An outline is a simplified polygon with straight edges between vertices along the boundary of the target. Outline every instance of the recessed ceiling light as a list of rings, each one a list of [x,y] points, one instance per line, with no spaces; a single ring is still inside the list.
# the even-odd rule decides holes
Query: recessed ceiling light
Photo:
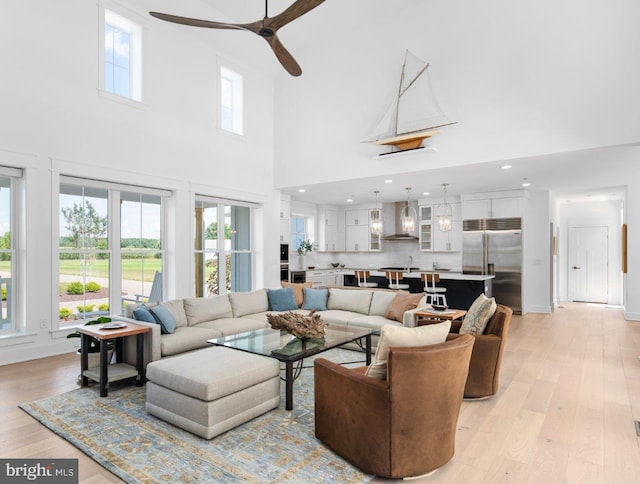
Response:
[[[392,180],[390,179],[386,179],[388,180],[384,180],[384,183],[392,183]]]
[[[430,194],[430,192],[424,192],[423,195],[425,196],[429,196]]]
[[[505,164],[507,165],[503,165],[502,164],[501,169],[511,169],[512,167],[512,165],[511,165]]]
[[[352,199],[348,199],[347,198],[346,202],[350,203],[354,201]]]
[[[523,187],[527,187],[531,186],[531,183],[529,182],[523,182],[522,185]]]
[[[307,191],[303,188],[299,189],[298,188],[298,192],[300,193],[304,193]]]

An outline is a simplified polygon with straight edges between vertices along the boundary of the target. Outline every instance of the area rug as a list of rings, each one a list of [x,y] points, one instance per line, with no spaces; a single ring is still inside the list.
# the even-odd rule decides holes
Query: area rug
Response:
[[[307,359],[303,370],[294,384],[294,411],[284,411],[284,384],[281,385],[282,401],[280,407],[210,440],[206,440],[159,420],[145,412],[145,388],[132,385],[113,386],[106,398],[99,398],[99,388],[94,385],[29,403],[20,404],[21,408],[44,425],[77,447],[122,480],[132,483],[167,482],[309,482],[316,483],[331,482],[352,483],[369,482],[373,476],[364,474],[328,449],[314,437],[314,415],[312,359]],[[336,349],[319,355],[337,362],[351,362],[363,359],[363,354],[346,350]]]

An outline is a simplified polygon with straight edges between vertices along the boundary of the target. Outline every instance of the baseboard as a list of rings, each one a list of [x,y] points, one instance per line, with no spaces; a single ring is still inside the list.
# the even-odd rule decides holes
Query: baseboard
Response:
[[[69,340],[65,339],[56,340],[54,339],[41,344],[29,344],[27,348],[23,345],[18,345],[14,347],[3,347],[0,351],[0,366],[27,361],[74,352],[76,349],[70,344]]]
[[[624,314],[625,320],[630,321],[640,321],[640,313],[634,313],[625,311]]]
[[[553,309],[549,306],[530,306],[532,307],[528,307],[526,312],[540,313],[547,314],[551,314]],[[523,309],[523,314],[525,313]]]

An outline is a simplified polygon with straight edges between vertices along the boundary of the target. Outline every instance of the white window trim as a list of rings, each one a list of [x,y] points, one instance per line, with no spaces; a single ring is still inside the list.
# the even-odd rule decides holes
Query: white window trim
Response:
[[[99,2],[98,47],[98,96],[133,107],[144,109],[148,106],[143,103],[143,63],[142,50],[144,23],[139,15],[113,2],[103,0]],[[121,96],[105,90],[105,54],[105,22],[109,19],[110,23],[120,29],[131,33],[132,56],[131,61],[132,66],[131,73],[131,97]]]
[[[110,292],[109,307],[118,307],[121,301],[120,286],[122,277],[121,268],[121,251],[113,248],[119,247],[120,235],[120,199],[112,196],[112,191],[135,192],[160,196],[164,199],[161,204],[161,229],[160,236],[163,244],[161,249],[162,257],[163,279],[166,279],[166,249],[165,244],[167,219],[166,202],[173,194],[172,190],[167,190],[128,184],[70,176],[53,172],[51,181],[53,197],[52,204],[52,252],[58,256],[52,258],[52,305],[51,309],[52,333],[64,331],[65,332],[81,324],[77,321],[61,324],[59,318],[59,296],[58,292],[59,280],[59,243],[60,233],[58,221],[60,211],[59,202],[61,184],[108,189],[109,222],[108,233],[109,240],[110,268],[109,275],[110,281],[117,281],[117,291]],[[116,282],[109,282],[115,288]]]

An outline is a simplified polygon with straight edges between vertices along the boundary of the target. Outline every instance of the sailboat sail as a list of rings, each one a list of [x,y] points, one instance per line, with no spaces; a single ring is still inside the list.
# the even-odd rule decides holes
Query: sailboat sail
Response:
[[[433,92],[428,72],[429,64],[421,60],[407,50],[398,91],[396,98],[376,128],[372,137],[367,141],[379,144],[387,144],[396,146],[401,150],[419,147],[424,139],[438,133],[437,128],[453,124],[446,116],[440,107]],[[407,139],[412,140],[410,145],[404,144]]]

